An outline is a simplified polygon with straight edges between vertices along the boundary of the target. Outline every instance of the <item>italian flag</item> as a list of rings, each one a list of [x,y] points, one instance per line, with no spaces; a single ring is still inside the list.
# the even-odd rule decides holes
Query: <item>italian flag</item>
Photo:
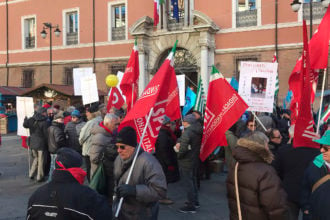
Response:
[[[200,159],[203,161],[212,153],[217,146],[227,146],[227,143],[225,133],[241,116],[246,110],[249,107],[218,70],[213,65],[209,86],[206,104],[204,122],[203,136],[201,146],[200,155]]]
[[[159,17],[160,5],[164,3],[164,0],[154,0],[154,26],[158,26],[157,25],[159,22]]]
[[[326,110],[322,113],[321,118],[321,122],[326,123],[329,118],[330,114],[330,110],[329,106],[326,106]]]

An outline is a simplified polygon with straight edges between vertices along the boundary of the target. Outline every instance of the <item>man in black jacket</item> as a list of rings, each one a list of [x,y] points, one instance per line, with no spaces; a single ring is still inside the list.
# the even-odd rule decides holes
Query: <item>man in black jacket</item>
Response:
[[[48,183],[36,190],[30,198],[28,203],[27,220],[44,220],[51,219],[70,220],[111,219],[111,210],[107,203],[106,198],[100,195],[87,186],[82,185],[86,174],[86,172],[80,168],[82,162],[82,158],[77,152],[72,149],[64,147],[58,150],[56,160],[56,168],[54,171],[52,180]]]
[[[57,150],[63,147],[67,147],[66,138],[64,132],[64,119],[63,112],[58,112],[54,117],[50,127],[48,129],[48,150],[51,155],[51,163],[50,168],[48,181],[50,181],[52,177],[52,173],[55,168],[55,161]]]
[[[32,160],[33,160],[29,174],[29,179],[34,179],[36,171],[37,173],[36,181],[41,183],[44,179],[44,168],[45,152],[48,148],[47,143],[48,145],[48,135],[47,128],[48,130],[47,115],[47,111],[44,107],[39,107],[34,115],[30,118],[25,118],[23,125],[24,127],[29,129],[30,133],[30,140],[29,147],[31,148]]]
[[[197,185],[196,173],[198,169],[199,165],[199,157],[202,138],[202,132],[203,130],[201,126],[197,121],[194,115],[190,114],[184,117],[183,122],[184,130],[182,135],[175,148],[177,152],[179,166],[180,172],[180,176],[187,192],[187,201],[185,206],[179,209],[180,212],[187,213],[196,213],[196,209],[199,208],[198,194]]]

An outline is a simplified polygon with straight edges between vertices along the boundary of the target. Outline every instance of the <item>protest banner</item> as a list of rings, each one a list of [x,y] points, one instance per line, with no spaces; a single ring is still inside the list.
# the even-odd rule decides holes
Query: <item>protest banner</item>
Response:
[[[93,74],[93,68],[91,67],[87,67],[89,68],[74,68],[73,71],[73,76],[74,90],[74,94],[75,96],[79,96],[82,95],[81,90],[81,78],[86,77],[84,76],[89,76]]]
[[[180,106],[184,106],[185,104],[185,75],[176,75],[179,91],[179,94]]]
[[[83,104],[84,105],[99,101],[98,91],[97,87],[96,76],[95,74],[91,74],[93,75],[86,76],[82,78],[81,79],[81,89]]]
[[[34,107],[33,98],[31,97],[21,97],[17,96],[16,99],[17,117],[17,135],[20,136],[30,136],[29,129],[24,128],[23,126],[24,118],[27,117],[32,117],[34,113]]]
[[[278,63],[256,62],[241,62],[239,85],[238,93],[242,97],[249,107],[248,111],[263,112],[273,112],[273,108],[275,88]]]

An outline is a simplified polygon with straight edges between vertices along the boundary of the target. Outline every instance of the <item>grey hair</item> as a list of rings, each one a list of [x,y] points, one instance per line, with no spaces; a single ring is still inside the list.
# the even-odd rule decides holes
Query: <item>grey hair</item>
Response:
[[[73,106],[69,106],[66,110],[67,112],[72,113],[76,108]]]
[[[256,142],[262,145],[264,145],[269,142],[269,138],[262,132],[258,131],[255,131],[251,132],[244,136],[243,138],[251,141]]]
[[[105,115],[103,123],[106,124],[110,123],[112,120],[117,120],[120,118],[118,116],[112,113],[109,113]]]

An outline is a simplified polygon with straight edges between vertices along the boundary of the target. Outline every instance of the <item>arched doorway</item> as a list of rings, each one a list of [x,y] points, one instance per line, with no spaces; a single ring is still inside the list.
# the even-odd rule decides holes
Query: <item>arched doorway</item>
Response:
[[[183,48],[177,47],[174,59],[174,63],[175,73],[178,75],[184,74],[186,79],[185,84],[186,88],[188,86],[192,88],[195,93],[197,92],[198,69],[198,68],[196,60],[190,51]],[[170,52],[171,52],[171,48],[165,50],[161,55],[158,62],[157,69],[158,70],[165,60]]]

